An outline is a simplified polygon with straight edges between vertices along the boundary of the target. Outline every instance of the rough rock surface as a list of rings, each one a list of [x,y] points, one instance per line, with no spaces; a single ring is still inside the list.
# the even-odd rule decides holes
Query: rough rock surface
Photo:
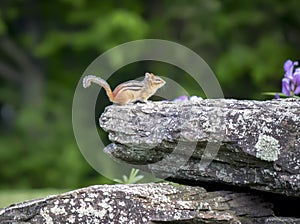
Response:
[[[0,223],[103,223],[193,223],[281,223],[287,220],[287,218],[274,217],[273,212],[269,203],[263,202],[260,198],[243,193],[223,192],[206,192],[202,187],[177,186],[166,184],[138,184],[136,185],[111,185],[93,186],[73,191],[63,194],[25,202],[8,207],[0,210]],[[291,219],[290,220],[297,221],[297,219]]]
[[[300,100],[294,99],[286,99],[266,101],[245,101],[226,99],[208,99],[195,102],[188,101],[183,103],[167,102],[150,102],[146,104],[140,103],[123,106],[114,105],[107,107],[100,119],[100,126],[109,133],[109,138],[113,143],[106,147],[105,151],[115,159],[135,165],[143,165],[161,177],[171,177],[175,180],[219,182],[239,186],[245,186],[255,189],[299,197],[300,193]]]

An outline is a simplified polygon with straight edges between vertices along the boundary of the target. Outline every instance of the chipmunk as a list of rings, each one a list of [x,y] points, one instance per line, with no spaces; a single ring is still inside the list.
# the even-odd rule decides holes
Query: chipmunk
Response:
[[[83,87],[86,88],[90,86],[92,81],[97,84],[104,88],[109,99],[113,103],[121,105],[125,105],[134,102],[138,101],[147,102],[147,99],[151,97],[155,92],[165,84],[165,81],[159,77],[147,72],[143,81],[139,81],[133,80],[125,82],[120,84],[112,91],[108,83],[104,80],[99,77],[91,75],[85,76],[83,80]]]

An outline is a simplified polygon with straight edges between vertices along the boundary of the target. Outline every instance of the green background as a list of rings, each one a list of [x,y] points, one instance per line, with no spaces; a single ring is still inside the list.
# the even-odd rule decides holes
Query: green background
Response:
[[[215,73],[221,85],[226,98],[249,99],[266,99],[261,92],[281,92],[281,80],[284,74],[283,63],[288,59],[297,60],[300,41],[300,1],[296,0],[253,0],[249,1],[219,0],[200,0],[182,1],[178,0],[122,1],[55,0],[51,1],[25,0],[1,0],[0,5],[0,189],[4,192],[0,198],[8,198],[7,189],[41,189],[46,188],[73,189],[94,184],[112,183],[93,170],[83,158],[76,144],[72,128],[72,107],[73,93],[82,74],[88,65],[98,56],[110,48],[129,41],[147,38],[165,39],[179,43],[193,50],[207,62]],[[108,80],[112,87],[124,81],[142,76],[147,71],[168,76],[183,86],[192,95],[202,95],[201,90],[187,74],[173,66],[157,62],[141,62],[126,66],[116,73]],[[101,114],[105,106],[109,104],[106,96],[102,95],[98,100],[97,117]],[[106,139],[106,134],[101,130],[102,139]]]

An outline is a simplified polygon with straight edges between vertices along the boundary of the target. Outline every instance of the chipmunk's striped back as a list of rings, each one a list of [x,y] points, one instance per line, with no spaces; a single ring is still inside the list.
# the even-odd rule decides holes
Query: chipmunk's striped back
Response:
[[[133,81],[128,81],[123,83],[119,85],[114,89],[113,93],[115,96],[120,93],[128,90],[135,91],[139,91],[144,87],[144,83],[143,81],[139,81],[131,80]]]

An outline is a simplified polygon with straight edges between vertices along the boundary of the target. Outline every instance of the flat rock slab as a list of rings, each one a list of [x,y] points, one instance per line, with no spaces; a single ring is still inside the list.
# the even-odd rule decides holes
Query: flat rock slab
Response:
[[[106,108],[100,119],[100,126],[107,132],[112,143],[103,150],[115,159],[127,163],[145,167],[162,178],[169,177],[179,181],[203,181],[224,183],[231,185],[249,187],[255,189],[299,197],[300,193],[300,100],[294,99],[287,99],[264,101],[244,101],[228,99],[209,99],[196,102],[187,101],[182,103],[168,102],[150,102],[146,104],[139,103],[123,106],[112,105]]]
[[[236,193],[227,191],[213,192],[206,192],[203,188],[178,185],[173,185],[165,183],[153,184],[119,185],[105,185],[93,186],[77,190],[62,194],[16,204],[0,210],[0,223],[80,223],[171,223],[281,223],[288,220],[296,222],[300,220],[294,218],[274,217],[271,204],[264,201],[259,197],[243,193]]]

